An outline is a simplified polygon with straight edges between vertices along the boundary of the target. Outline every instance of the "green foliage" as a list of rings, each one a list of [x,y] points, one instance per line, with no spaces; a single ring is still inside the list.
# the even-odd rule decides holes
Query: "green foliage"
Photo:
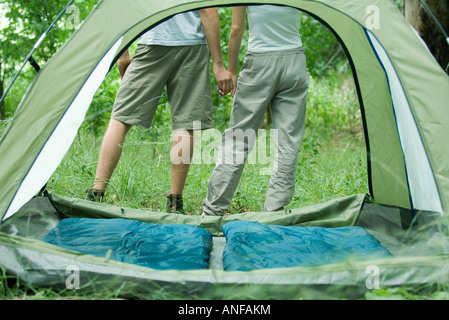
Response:
[[[449,300],[449,295],[448,286],[445,284],[425,284],[418,286],[406,286],[387,288],[382,288],[371,291],[368,291],[365,295],[365,300]]]
[[[354,134],[361,135],[362,123],[361,115],[355,88],[352,77],[349,75],[347,76],[336,76],[329,78],[318,80],[311,78],[309,80],[309,91],[307,105],[307,112],[306,125],[312,127],[321,129],[323,133],[327,132],[328,135],[333,135],[335,131],[344,130],[349,131]]]
[[[391,0],[397,7],[398,9],[402,9],[404,5],[404,0]]]
[[[118,90],[120,85],[120,78],[119,73],[117,68],[113,68],[110,72],[106,79],[98,89],[86,115],[85,122],[89,124],[90,127],[94,134],[100,134],[101,131],[108,122],[110,115],[115,99]]]
[[[48,0],[44,1],[34,0],[1,0],[0,7],[2,14],[2,27],[0,31],[0,93],[7,86],[23,63],[37,41],[40,37],[49,27],[68,2],[67,0]],[[33,55],[38,65],[43,66],[71,35],[76,27],[73,22],[73,12],[67,11],[45,38]],[[20,100],[17,96],[21,96],[35,75],[34,70],[28,63],[14,86],[13,97],[5,101],[5,105],[0,111],[0,116],[4,118],[12,115]],[[92,9],[97,0],[79,0],[75,1],[77,20],[82,21]]]
[[[23,61],[41,35],[44,33],[68,2],[67,0],[48,0],[44,1],[34,0],[3,0],[1,4],[5,13],[4,15],[7,20],[7,25],[1,29],[0,36],[2,43],[3,70],[3,74],[7,74],[14,71],[18,61]],[[38,63],[45,63],[69,37],[76,27],[71,20],[73,14],[68,10],[61,18],[55,26],[47,35],[44,41],[36,51],[34,57]],[[84,0],[73,2],[79,11],[79,21],[82,21],[92,9],[97,0]]]
[[[334,75],[336,73],[344,73],[348,70],[349,66],[345,53],[337,40],[330,30],[320,22],[312,17],[304,13],[302,16],[301,30],[300,31],[305,52],[307,59],[307,64],[310,75],[314,78],[320,78]]]

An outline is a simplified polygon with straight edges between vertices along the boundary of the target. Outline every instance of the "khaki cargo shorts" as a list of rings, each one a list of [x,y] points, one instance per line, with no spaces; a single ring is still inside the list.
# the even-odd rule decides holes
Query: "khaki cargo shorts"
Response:
[[[146,128],[150,127],[161,97],[164,87],[167,86],[167,95],[170,106],[173,130],[191,130],[198,128],[198,120],[201,124],[201,129],[206,129],[214,127],[210,77],[210,53],[207,45],[175,46],[138,45],[134,57],[125,74],[112,111],[111,118],[127,124],[140,126]]]

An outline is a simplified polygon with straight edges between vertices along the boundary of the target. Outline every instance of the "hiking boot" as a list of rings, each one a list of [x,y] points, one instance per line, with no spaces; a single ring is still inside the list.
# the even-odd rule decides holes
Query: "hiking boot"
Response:
[[[92,188],[90,188],[85,191],[87,194],[87,195],[86,199],[95,202],[101,202],[104,196],[105,192],[105,190],[100,190]]]
[[[172,213],[185,214],[184,210],[183,209],[183,204],[182,195],[167,194],[166,196],[167,200],[167,211],[168,213]]]

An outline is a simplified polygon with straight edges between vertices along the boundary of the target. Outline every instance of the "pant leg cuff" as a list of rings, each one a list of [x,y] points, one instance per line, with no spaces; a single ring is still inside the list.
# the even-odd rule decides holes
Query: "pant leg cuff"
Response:
[[[222,209],[211,204],[207,198],[203,200],[203,214],[213,216],[222,216],[225,214],[225,210]]]

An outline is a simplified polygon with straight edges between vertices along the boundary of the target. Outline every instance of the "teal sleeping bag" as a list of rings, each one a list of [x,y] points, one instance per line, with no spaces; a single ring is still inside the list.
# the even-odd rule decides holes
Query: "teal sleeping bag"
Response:
[[[224,224],[222,228],[226,239],[226,243],[223,253],[224,270],[231,271],[247,271],[256,269],[292,267],[298,266],[311,267],[341,262],[351,259],[357,261],[388,257],[393,257],[379,242],[361,227],[345,227],[333,228],[265,225],[261,223],[246,221],[235,221]]]
[[[154,224],[125,219],[102,219],[80,218],[68,218],[63,220],[44,237],[43,241],[71,250],[86,254],[105,257],[110,254],[110,259],[160,270],[174,269],[178,270],[207,269],[212,245],[212,235],[209,231],[192,225],[174,224]]]

